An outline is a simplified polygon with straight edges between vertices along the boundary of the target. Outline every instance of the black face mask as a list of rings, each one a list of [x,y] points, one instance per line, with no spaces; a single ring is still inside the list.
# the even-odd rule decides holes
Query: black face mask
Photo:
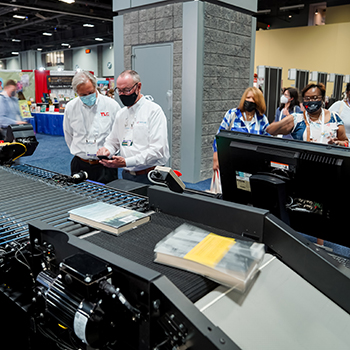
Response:
[[[119,97],[121,101],[124,105],[128,107],[132,106],[135,102],[138,96],[135,92],[129,95],[119,95]]]
[[[251,112],[256,109],[256,103],[254,102],[249,101],[245,100],[243,107],[247,112]]]
[[[309,101],[307,102],[303,102],[303,105],[305,109],[307,112],[312,114],[319,110],[322,106],[322,101]]]

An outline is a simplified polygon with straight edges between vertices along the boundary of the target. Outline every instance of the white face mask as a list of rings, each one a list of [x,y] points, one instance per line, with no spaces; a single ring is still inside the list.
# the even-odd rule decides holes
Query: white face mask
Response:
[[[284,95],[282,95],[280,99],[281,104],[285,104],[289,102],[289,99]]]

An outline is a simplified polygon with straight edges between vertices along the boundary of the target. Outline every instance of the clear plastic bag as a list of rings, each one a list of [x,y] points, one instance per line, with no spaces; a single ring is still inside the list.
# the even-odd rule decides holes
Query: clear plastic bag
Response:
[[[218,194],[222,193],[221,185],[220,174],[219,170],[214,170],[213,174],[210,188],[209,192],[216,194]]]

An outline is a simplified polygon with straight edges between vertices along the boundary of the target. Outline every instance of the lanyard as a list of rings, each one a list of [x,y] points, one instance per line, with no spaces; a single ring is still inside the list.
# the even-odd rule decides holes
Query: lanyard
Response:
[[[279,115],[279,120],[277,121],[281,121],[282,119],[283,113],[283,109],[281,109],[280,116]]]
[[[255,130],[258,131],[258,125],[256,116],[256,112],[254,115],[250,123],[245,119],[247,119],[246,114],[247,113],[243,112],[244,116],[243,121],[245,125],[245,126],[248,130],[249,133],[251,133],[251,125],[253,124],[254,118],[255,120]]]
[[[323,108],[322,107],[322,111],[321,113],[322,117],[321,124],[321,136],[320,143],[322,143],[324,136],[324,128],[325,122],[324,124],[325,118],[325,113]],[[310,120],[308,112],[306,112],[306,116],[309,124],[310,125]],[[310,126],[310,128],[310,138],[313,139],[312,134],[312,130]]]
[[[136,115],[135,111],[131,110],[130,112],[130,110],[127,112],[128,114],[125,120],[125,126],[124,135],[122,143],[122,146],[132,146],[133,142],[133,130],[134,124],[136,120]],[[129,126],[129,121],[130,121],[130,125]]]

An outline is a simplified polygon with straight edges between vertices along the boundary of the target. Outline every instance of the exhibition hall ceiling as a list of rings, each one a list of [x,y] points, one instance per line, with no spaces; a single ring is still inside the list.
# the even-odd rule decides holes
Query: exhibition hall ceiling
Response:
[[[17,52],[29,50],[42,50],[42,52],[66,49],[70,47],[74,47],[94,45],[100,43],[106,43],[113,42],[113,23],[112,0],[90,0],[86,1],[78,0],[71,4],[68,4],[58,0],[0,0],[0,58],[9,57],[13,56],[12,52]]]
[[[60,0],[0,0],[0,58],[12,57],[18,52],[30,50],[38,50],[43,52],[48,52],[65,49],[113,42],[113,16],[118,14],[112,12],[112,0],[76,0],[71,5]],[[262,29],[265,25],[277,23],[278,27],[287,27],[304,25],[310,4],[317,1],[285,0],[258,0],[258,7],[257,20]],[[327,6],[334,6],[348,4],[350,0],[332,0],[326,2]]]

